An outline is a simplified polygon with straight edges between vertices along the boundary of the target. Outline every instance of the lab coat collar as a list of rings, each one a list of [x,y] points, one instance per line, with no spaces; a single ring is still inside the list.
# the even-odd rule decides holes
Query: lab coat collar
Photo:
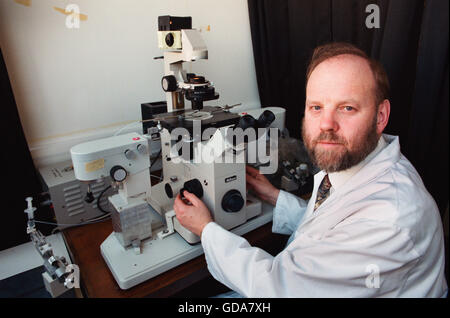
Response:
[[[345,184],[346,180],[347,181],[364,166],[369,162],[386,146],[386,142],[383,136],[380,136],[376,148],[362,161],[356,165],[345,170],[331,173],[328,173],[329,179],[332,186],[331,190],[331,194]]]
[[[308,206],[308,210],[305,216],[304,225],[310,221],[323,214],[322,212],[326,212],[336,199],[347,193],[355,190],[372,181],[383,173],[399,160],[401,155],[400,150],[399,137],[385,134],[383,134],[384,140],[386,144],[383,149],[379,150],[373,158],[367,158],[363,166],[349,178],[346,182],[336,189],[333,194],[318,207],[316,211],[312,212],[312,211],[317,190],[321,181],[326,174],[326,172],[322,170],[314,175],[314,186],[312,196]]]

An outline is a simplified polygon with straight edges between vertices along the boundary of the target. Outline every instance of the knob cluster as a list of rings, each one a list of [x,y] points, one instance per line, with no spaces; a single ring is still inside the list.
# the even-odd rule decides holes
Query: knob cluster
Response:
[[[111,168],[110,173],[111,178],[116,182],[123,182],[126,178],[128,174],[127,170],[122,166],[118,165],[116,165]],[[147,146],[143,144],[137,144],[136,148],[134,149],[126,149],[124,152],[125,159],[132,160],[136,159],[138,154],[145,155],[147,154]]]
[[[147,153],[147,148],[146,146],[142,144],[138,144],[135,150],[131,149],[126,149],[124,152],[125,157],[129,160],[133,160],[136,159],[137,155],[136,152],[142,155],[148,154]]]

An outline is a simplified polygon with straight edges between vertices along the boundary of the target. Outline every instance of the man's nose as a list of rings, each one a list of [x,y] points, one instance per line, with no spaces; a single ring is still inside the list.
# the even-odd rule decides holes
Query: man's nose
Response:
[[[331,130],[336,131],[338,130],[338,123],[336,119],[336,115],[334,111],[328,110],[324,110],[321,115],[320,122],[320,129],[323,131],[327,131]]]

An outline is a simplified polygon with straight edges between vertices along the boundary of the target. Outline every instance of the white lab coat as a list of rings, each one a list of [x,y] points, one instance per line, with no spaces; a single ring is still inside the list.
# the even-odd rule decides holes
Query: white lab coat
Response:
[[[273,218],[273,232],[292,235],[285,249],[274,257],[263,250],[252,246],[242,237],[235,235],[211,221],[204,229],[201,240],[209,270],[214,278],[246,297],[443,297],[447,289],[444,273],[444,246],[442,224],[437,206],[425,188],[421,179],[411,163],[401,154],[398,137],[383,135],[388,145],[358,171],[341,187],[332,193],[313,214],[313,198],[309,203],[284,191],[280,191]],[[322,170],[314,176],[315,180],[312,198],[316,197],[318,185],[325,174]]]

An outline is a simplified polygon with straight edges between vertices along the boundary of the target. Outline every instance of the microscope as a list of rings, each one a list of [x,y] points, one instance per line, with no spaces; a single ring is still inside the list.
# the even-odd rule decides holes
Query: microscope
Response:
[[[155,115],[151,119],[156,125],[161,139],[162,181],[152,186],[150,182],[149,136],[131,133],[83,143],[72,148],[71,153],[75,175],[81,181],[92,182],[109,175],[120,191],[108,199],[112,209],[113,231],[100,246],[101,253],[121,289],[127,289],[158,275],[203,253],[199,237],[185,228],[178,221],[172,206],[178,193],[183,199],[183,191],[187,190],[201,199],[209,209],[215,222],[227,230],[242,235],[272,221],[272,209],[263,207],[262,201],[246,192],[246,146],[249,140],[234,134],[237,128],[244,132],[247,128],[267,128],[274,119],[273,113],[267,112],[257,120],[250,116],[243,116],[229,111],[230,107],[206,106],[204,102],[218,99],[219,95],[210,81],[201,76],[186,72],[183,67],[184,63],[208,58],[208,51],[199,31],[192,28],[192,17],[160,16],[158,20],[158,37],[159,47],[164,50],[164,75],[161,80],[162,88],[166,95],[168,112]]]
[[[159,47],[164,50],[164,66],[165,74],[161,82],[167,98],[168,113],[155,115],[154,119],[163,127],[160,131],[164,180],[152,188],[151,194],[147,198],[148,202],[159,214],[164,216],[167,230],[159,234],[160,238],[171,234],[175,231],[191,244],[199,242],[200,238],[181,226],[175,216],[173,209],[174,198],[178,192],[183,199],[183,190],[187,190],[201,199],[212,213],[214,221],[226,229],[234,228],[261,214],[261,201],[247,194],[246,189],[245,155],[244,140],[239,144],[232,141],[233,129],[239,128],[243,131],[249,128],[267,128],[275,118],[266,112],[259,123],[255,119],[250,125],[248,121],[249,117],[229,112],[228,108],[204,106],[204,102],[220,98],[214,86],[202,76],[184,72],[183,63],[208,58],[208,51],[198,31],[191,28],[191,17],[179,17],[163,16],[158,19],[158,30]],[[241,160],[238,160],[238,152],[242,153]],[[191,103],[189,108],[185,99]]]

